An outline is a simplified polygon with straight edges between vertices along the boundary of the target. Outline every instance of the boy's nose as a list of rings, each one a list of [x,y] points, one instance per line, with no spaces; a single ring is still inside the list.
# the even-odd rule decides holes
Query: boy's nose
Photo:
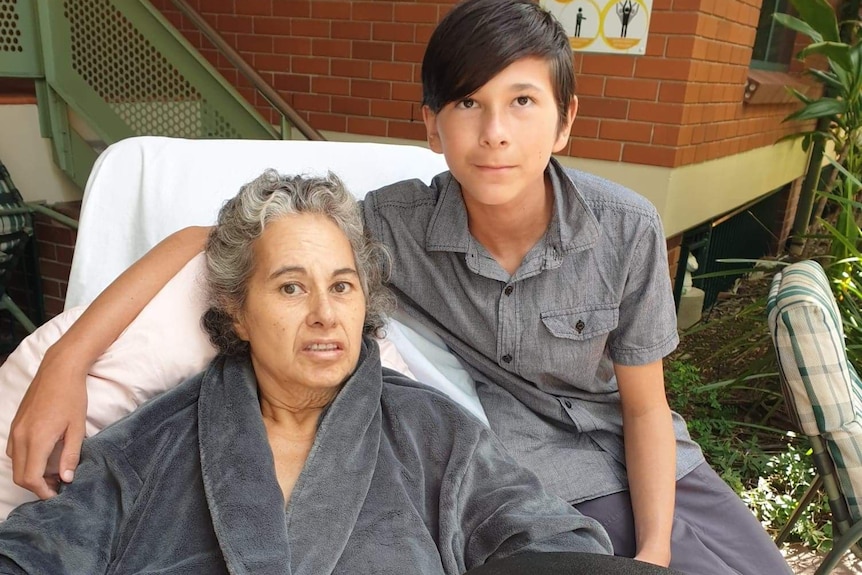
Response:
[[[488,110],[483,116],[482,128],[480,136],[482,145],[493,147],[505,146],[508,142],[508,136],[505,121],[501,114],[492,110]]]

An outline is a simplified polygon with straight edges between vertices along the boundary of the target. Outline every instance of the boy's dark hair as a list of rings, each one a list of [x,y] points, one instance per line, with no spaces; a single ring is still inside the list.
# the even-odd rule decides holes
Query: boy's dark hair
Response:
[[[551,78],[562,126],[565,122],[569,106],[575,91],[575,80],[571,49],[566,32],[553,15],[532,0],[464,0],[450,11],[437,26],[428,43],[422,65],[423,102],[436,114],[448,103],[465,98],[480,88],[509,65],[525,57],[539,57],[550,63]]]

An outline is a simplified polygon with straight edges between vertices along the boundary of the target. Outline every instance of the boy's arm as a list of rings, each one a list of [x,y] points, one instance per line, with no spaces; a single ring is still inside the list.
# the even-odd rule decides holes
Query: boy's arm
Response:
[[[626,465],[635,526],[636,548],[635,559],[667,567],[671,558],[670,542],[675,500],[676,446],[671,414],[665,395],[662,361],[658,361],[639,366],[614,365],[621,398]]]
[[[108,286],[59,340],[46,352],[35,377],[24,397],[12,423],[6,453],[12,460],[14,482],[44,499],[56,496],[56,485],[45,478],[48,459],[58,442],[63,442],[59,465],[60,479],[71,483],[78,462],[85,429],[87,402],[85,382],[89,368],[135,318],[160,289],[197,254],[203,250],[210,229],[205,227],[190,227],[175,233],[161,242]]]

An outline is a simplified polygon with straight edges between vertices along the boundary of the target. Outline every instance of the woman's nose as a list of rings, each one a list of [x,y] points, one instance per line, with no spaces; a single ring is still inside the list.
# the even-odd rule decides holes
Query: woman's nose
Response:
[[[335,324],[336,318],[336,314],[329,293],[317,294],[310,298],[310,308],[308,316],[309,323],[313,325],[317,324],[328,327]]]

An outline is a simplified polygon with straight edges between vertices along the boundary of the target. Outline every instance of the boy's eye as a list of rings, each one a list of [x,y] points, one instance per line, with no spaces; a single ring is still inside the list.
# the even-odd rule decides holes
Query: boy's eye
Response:
[[[466,98],[461,100],[458,104],[459,107],[467,109],[471,108],[474,106],[475,102],[472,98]]]

